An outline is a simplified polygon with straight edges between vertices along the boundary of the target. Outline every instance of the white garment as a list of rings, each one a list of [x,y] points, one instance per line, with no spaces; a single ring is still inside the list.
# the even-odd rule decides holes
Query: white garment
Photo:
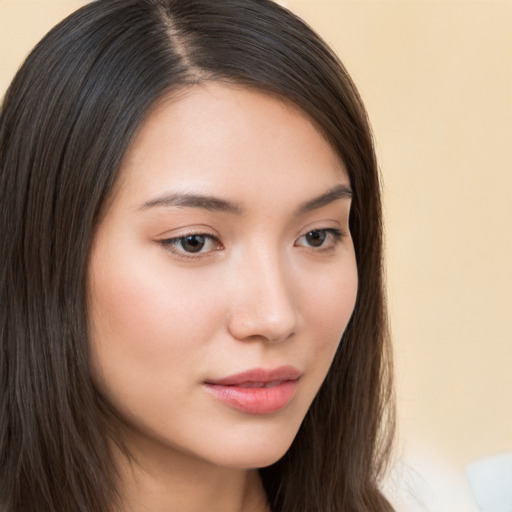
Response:
[[[512,452],[509,452],[477,460],[466,467],[466,472],[475,497],[479,507],[482,512],[512,512]]]

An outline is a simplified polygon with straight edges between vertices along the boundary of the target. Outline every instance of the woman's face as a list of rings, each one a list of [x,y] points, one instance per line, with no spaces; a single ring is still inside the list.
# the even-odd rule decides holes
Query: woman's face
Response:
[[[342,162],[309,119],[294,106],[269,95],[239,87],[210,83],[187,89],[180,97],[167,98],[150,114],[125,157],[116,193],[94,239],[89,272],[89,301],[92,358],[97,385],[133,431],[132,443],[222,466],[240,468],[261,467],[277,461],[289,447],[328,370],[354,306],[357,289],[357,268],[349,229],[350,183]]]

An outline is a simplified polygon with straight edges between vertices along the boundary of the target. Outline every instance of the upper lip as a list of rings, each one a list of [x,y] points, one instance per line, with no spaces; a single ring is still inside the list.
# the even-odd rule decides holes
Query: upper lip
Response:
[[[283,366],[273,369],[255,368],[235,374],[219,379],[206,380],[207,384],[226,386],[233,386],[248,383],[263,383],[261,384],[280,381],[295,381],[301,376],[301,372],[296,368],[292,366]]]

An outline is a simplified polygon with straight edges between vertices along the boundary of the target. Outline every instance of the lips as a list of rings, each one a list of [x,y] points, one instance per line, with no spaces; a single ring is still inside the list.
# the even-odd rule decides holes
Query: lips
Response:
[[[284,381],[278,380],[270,382],[252,382],[250,381],[239,384],[238,387],[245,388],[263,388],[263,387],[267,388],[274,387],[281,384]]]
[[[234,409],[248,414],[261,415],[274,413],[286,407],[292,400],[296,392],[297,383],[301,375],[299,370],[291,366],[284,366],[274,369],[254,369],[219,379],[207,380],[204,384],[207,390],[223,403]]]

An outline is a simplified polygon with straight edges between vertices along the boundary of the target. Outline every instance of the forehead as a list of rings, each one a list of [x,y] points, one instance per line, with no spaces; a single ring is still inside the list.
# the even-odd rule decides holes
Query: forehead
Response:
[[[125,156],[121,170],[121,188],[138,196],[149,196],[170,189],[186,192],[190,191],[235,196],[240,200],[278,188],[289,193],[305,193],[304,189],[312,188],[311,193],[331,187],[336,182],[350,184],[344,164],[317,127],[304,112],[290,102],[262,92],[242,87],[215,83],[207,83],[188,88],[161,100],[150,113]]]

